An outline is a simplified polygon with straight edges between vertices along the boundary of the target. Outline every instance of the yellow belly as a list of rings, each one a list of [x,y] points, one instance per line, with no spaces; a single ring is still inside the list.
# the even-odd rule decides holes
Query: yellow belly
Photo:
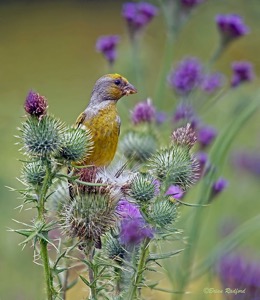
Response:
[[[93,150],[84,162],[85,165],[106,166],[110,164],[113,159],[117,149],[119,132],[120,130],[120,124],[115,105],[109,105],[92,118],[84,121],[83,125],[90,129],[94,145]]]

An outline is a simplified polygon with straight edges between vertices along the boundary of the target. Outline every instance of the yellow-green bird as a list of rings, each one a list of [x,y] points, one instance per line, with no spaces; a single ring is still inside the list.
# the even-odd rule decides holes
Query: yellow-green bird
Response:
[[[76,126],[79,127],[89,129],[91,133],[93,142],[93,150],[87,157],[82,164],[85,165],[93,165],[97,167],[106,166],[110,164],[113,159],[117,149],[119,135],[121,122],[116,107],[117,101],[122,97],[126,95],[137,93],[136,87],[129,83],[127,79],[118,74],[107,74],[97,80],[93,89],[89,103],[85,110],[80,114],[76,121]]]

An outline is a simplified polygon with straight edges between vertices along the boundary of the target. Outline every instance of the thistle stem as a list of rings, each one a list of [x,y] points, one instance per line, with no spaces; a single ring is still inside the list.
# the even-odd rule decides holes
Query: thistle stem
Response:
[[[140,292],[140,288],[139,285],[141,282],[143,277],[143,273],[145,270],[145,266],[147,258],[149,254],[149,247],[150,239],[148,238],[146,238],[143,243],[142,247],[141,247],[139,263],[138,265],[137,272],[133,274],[131,287],[130,288],[129,295],[127,299],[129,300],[133,300],[137,298],[137,292]]]
[[[94,245],[92,245],[86,248],[85,254],[87,258],[89,263],[88,266],[88,270],[90,289],[89,300],[97,300],[97,288],[96,284],[95,271],[93,270],[94,264],[93,266],[94,248],[95,250]]]
[[[164,53],[163,58],[162,67],[160,71],[158,83],[156,87],[155,96],[155,102],[158,103],[162,103],[163,106],[165,102],[165,88],[166,84],[167,74],[169,72],[171,65],[173,47],[175,39],[175,35],[173,33],[169,32],[167,35]]]
[[[49,260],[48,249],[48,243],[45,239],[41,238],[40,239],[40,253],[43,265],[44,271],[45,286],[47,297],[48,300],[53,300],[53,296],[55,292],[53,285],[53,278],[51,272]],[[46,196],[51,180],[51,167],[50,163],[47,159],[46,162],[46,172],[45,176],[39,195],[38,213],[38,217],[37,219],[39,223],[40,221],[41,226],[45,224],[46,223],[45,216],[45,204]]]

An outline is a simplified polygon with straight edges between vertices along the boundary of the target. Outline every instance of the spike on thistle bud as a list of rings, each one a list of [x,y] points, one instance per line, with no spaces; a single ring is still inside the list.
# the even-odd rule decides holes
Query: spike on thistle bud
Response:
[[[176,220],[178,214],[177,209],[177,204],[168,200],[168,198],[162,199],[164,200],[159,199],[155,201],[149,213],[149,219],[159,227],[165,228],[165,226],[170,225]]]
[[[68,128],[64,133],[62,137],[62,145],[59,152],[58,156],[63,159],[70,162],[74,161],[75,162],[79,162],[79,163],[85,159],[88,156],[92,149],[93,143],[91,139],[91,136],[90,131],[84,130],[80,128]]]
[[[24,108],[27,113],[32,116],[35,116],[39,119],[46,115],[48,106],[46,98],[43,96],[41,96],[37,93],[31,90],[30,90],[27,96],[24,104]]]
[[[167,184],[171,184],[180,186],[184,191],[190,186],[196,182],[198,178],[198,173],[199,167],[198,162],[193,155],[191,155],[186,147],[181,147],[177,143],[177,145],[173,144],[173,145],[167,148],[161,149],[156,152],[149,160],[149,167],[151,168],[151,172],[161,181],[163,181]]]
[[[190,149],[191,149],[195,143],[196,143],[197,139],[195,132],[191,126],[192,125],[188,123],[186,126],[187,127],[182,127],[178,128],[174,131],[173,132],[171,137],[174,144],[182,146],[187,146],[189,150]]]
[[[155,180],[152,176],[148,174],[146,175],[138,174],[133,180],[130,186],[130,193],[129,191],[130,196],[134,198],[136,200],[142,202],[146,202],[150,200],[157,194],[158,194],[158,184],[159,184],[158,180]]]
[[[40,160],[39,161],[35,161],[30,163],[26,163],[23,167],[22,174],[22,179],[24,179],[26,183],[32,185],[32,186],[36,186],[41,185],[44,179],[46,172],[46,167],[42,164]]]
[[[108,189],[106,193],[96,193],[80,194],[75,197],[65,208],[62,214],[63,218],[62,223],[66,232],[72,237],[78,238],[82,245],[87,244],[90,242],[94,242],[96,245],[100,245],[100,237],[107,232],[113,227],[114,227],[117,219],[117,214],[115,210],[117,203],[119,199],[115,196],[114,196]]]
[[[36,118],[29,118],[24,122],[21,130],[24,143],[24,148],[28,154],[33,156],[44,157],[55,154],[59,150],[61,146],[61,141],[64,130],[64,124],[58,120],[51,116],[47,116],[39,120]]]
[[[121,147],[122,151],[126,157],[130,159],[134,158],[135,160],[139,162],[143,162],[147,160],[153,153],[155,153],[157,146],[157,142],[155,137],[151,134],[141,132],[137,132],[129,131],[123,138],[121,142]]]

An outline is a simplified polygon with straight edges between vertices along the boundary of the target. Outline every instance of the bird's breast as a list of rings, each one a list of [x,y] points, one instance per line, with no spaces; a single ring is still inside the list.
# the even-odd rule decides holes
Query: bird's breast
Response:
[[[109,164],[113,159],[117,149],[119,132],[120,132],[120,121],[115,104],[110,104],[97,111],[90,117],[85,119],[82,125],[83,125],[90,129],[94,145],[93,151],[87,159],[86,164],[93,164],[97,166],[105,166]]]

